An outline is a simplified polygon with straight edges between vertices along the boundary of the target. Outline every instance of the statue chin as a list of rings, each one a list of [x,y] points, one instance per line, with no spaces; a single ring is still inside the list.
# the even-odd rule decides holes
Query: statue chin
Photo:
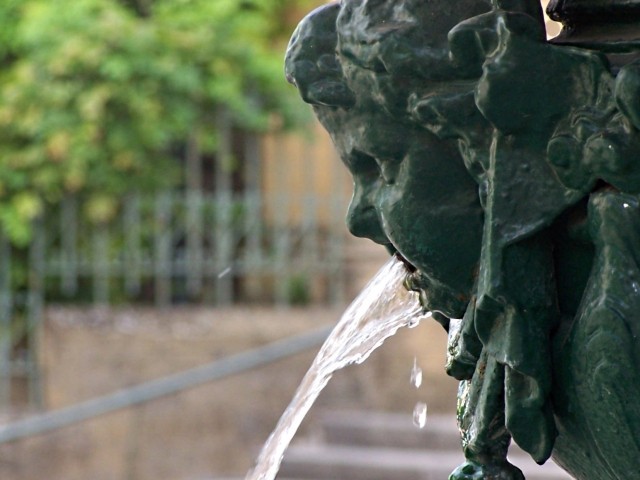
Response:
[[[405,264],[408,272],[404,282],[405,288],[418,293],[420,302],[424,310],[432,313],[436,320],[448,329],[448,319],[455,318],[461,318],[468,306],[469,301],[467,296],[463,294],[456,294],[452,288],[446,286],[440,282],[434,280],[424,273],[419,270],[397,251],[393,255]]]
[[[462,294],[457,294],[450,288],[442,284],[431,279],[427,276],[419,271],[408,274],[404,284],[408,289],[419,293],[420,302],[425,311],[440,314],[439,318],[443,317],[452,318],[461,318],[468,306],[469,301],[468,297]]]
[[[482,464],[471,461],[467,461],[454,470],[449,477],[449,480],[526,480],[521,470],[506,461],[499,464]]]

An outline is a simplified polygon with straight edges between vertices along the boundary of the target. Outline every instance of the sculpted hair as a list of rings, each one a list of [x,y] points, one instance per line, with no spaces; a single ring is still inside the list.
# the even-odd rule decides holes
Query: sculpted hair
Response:
[[[304,101],[312,105],[321,105],[335,107],[349,108],[355,104],[355,96],[348,86],[336,53],[337,39],[336,22],[340,7],[340,2],[334,2],[323,6],[313,11],[302,20],[292,35],[285,57],[285,72],[287,80],[297,87]]]

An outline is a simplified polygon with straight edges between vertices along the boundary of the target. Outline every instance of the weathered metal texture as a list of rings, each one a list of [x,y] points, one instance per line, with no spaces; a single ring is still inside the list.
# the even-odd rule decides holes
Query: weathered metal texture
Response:
[[[301,22],[290,43],[286,58],[286,74],[326,127],[354,180],[355,188],[347,222],[354,235],[367,237],[404,257],[413,271],[407,278],[408,287],[419,291],[422,302],[449,331],[448,373],[461,381],[458,414],[466,462],[453,473],[451,479],[521,479],[523,474],[505,459],[511,438],[541,464],[552,457],[578,480],[610,480],[636,477],[640,450],[640,336],[640,197],[640,62],[636,53],[640,51],[640,1],[568,0],[551,2],[549,13],[565,25],[559,40],[547,42],[539,1],[515,0],[344,0],[318,8]]]
[[[551,18],[564,24],[563,32],[555,41],[560,43],[598,49],[609,52],[632,53],[640,47],[640,0],[550,0],[548,11]]]

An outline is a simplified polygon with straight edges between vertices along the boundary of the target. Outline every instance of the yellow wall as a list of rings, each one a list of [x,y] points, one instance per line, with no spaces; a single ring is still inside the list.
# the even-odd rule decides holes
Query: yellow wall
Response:
[[[266,201],[265,209],[266,219],[273,221],[300,224],[311,209],[316,210],[318,221],[324,225],[338,221],[342,222],[351,193],[351,181],[347,171],[340,161],[328,135],[318,122],[312,122],[304,133],[274,134],[265,137],[262,146],[263,160],[263,190]],[[313,198],[318,199],[315,207],[311,202]]]

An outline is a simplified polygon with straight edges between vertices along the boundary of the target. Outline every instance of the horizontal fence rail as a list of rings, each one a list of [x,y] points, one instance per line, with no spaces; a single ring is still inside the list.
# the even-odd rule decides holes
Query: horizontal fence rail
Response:
[[[152,303],[161,308],[176,303],[193,303],[220,306],[255,303],[285,306],[309,303],[340,304],[345,300],[344,233],[341,225],[318,221],[318,211],[342,211],[343,203],[333,199],[305,198],[297,199],[280,194],[267,199],[257,193],[221,196],[195,190],[147,195],[131,194],[124,198],[118,214],[110,222],[93,223],[82,216],[82,198],[68,197],[34,224],[34,241],[26,248],[16,248],[0,233],[0,408],[16,402],[13,385],[17,379],[26,386],[27,401],[36,406],[42,404],[38,362],[38,332],[45,302],[108,305],[127,303]],[[293,222],[286,212],[292,203],[303,207],[302,221]],[[266,219],[266,209],[275,213]]]
[[[263,217],[264,201],[258,195],[222,196],[193,191],[184,193],[165,192],[154,196],[131,195],[123,203],[119,216],[110,222],[98,224],[87,221],[79,214],[78,199],[68,198],[53,212],[48,214],[46,257],[37,268],[43,271],[49,299],[56,301],[81,300],[105,305],[125,301],[153,301],[158,306],[187,302],[227,305],[239,302],[275,302],[279,304],[314,302],[339,303],[344,300],[341,288],[343,273],[343,231],[317,222],[315,209],[333,209],[332,199],[306,199],[308,213],[300,223],[294,224],[280,213],[267,222]],[[291,202],[305,204],[305,200],[281,197],[268,201],[275,212],[285,212]]]
[[[265,365],[321,345],[327,337],[333,327],[327,326],[282,340],[245,352],[212,362],[212,363],[159,379],[151,381],[107,395],[54,411],[34,416],[9,424],[0,426],[0,444],[48,432],[119,410],[137,405],[183,391],[203,384]]]

